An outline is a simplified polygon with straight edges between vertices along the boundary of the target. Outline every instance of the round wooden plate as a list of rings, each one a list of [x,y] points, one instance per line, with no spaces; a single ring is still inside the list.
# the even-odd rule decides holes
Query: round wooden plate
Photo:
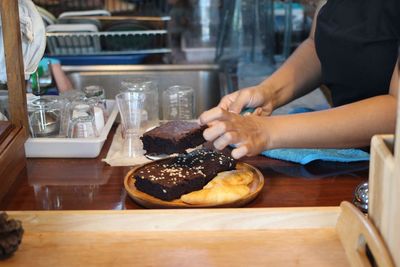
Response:
[[[154,197],[147,194],[136,189],[135,184],[135,180],[134,176],[137,171],[147,165],[156,163],[161,161],[155,161],[134,168],[127,173],[124,179],[124,185],[126,190],[131,198],[140,205],[147,208],[201,208],[218,207],[231,208],[240,207],[245,205],[254,199],[260,192],[263,187],[264,183],[264,178],[261,172],[256,168],[248,164],[244,163],[238,163],[235,169],[242,170],[249,170],[253,173],[254,177],[253,182],[249,185],[250,189],[250,193],[243,198],[235,201],[221,204],[209,205],[211,204],[201,205],[194,205],[185,203],[179,199],[174,200],[170,201],[165,201]]]

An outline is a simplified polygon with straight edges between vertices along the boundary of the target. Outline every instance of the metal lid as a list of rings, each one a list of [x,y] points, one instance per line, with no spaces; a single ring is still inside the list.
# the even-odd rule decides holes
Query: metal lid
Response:
[[[367,213],[368,211],[368,193],[369,189],[368,186],[368,182],[363,182],[357,186],[354,193],[354,197],[353,202],[355,206],[359,208],[362,212]]]

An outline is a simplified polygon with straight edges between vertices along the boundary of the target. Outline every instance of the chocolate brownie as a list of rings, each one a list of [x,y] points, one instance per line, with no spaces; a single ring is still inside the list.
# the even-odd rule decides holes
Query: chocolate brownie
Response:
[[[234,159],[215,151],[203,149],[199,149],[188,154],[184,154],[179,156],[170,158],[144,166],[135,173],[135,185],[138,190],[160,199],[169,201],[178,198],[182,195],[193,191],[201,189],[220,172],[234,169],[236,164]]]
[[[164,154],[183,153],[189,148],[193,148],[205,142],[205,140],[202,135],[203,132],[206,126],[201,126],[195,122],[183,121],[170,121],[143,134],[141,138],[143,143],[143,147],[147,154]]]

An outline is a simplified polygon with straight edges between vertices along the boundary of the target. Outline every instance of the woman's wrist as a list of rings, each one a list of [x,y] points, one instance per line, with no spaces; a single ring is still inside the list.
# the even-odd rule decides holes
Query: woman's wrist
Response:
[[[267,116],[269,117],[264,117],[264,123],[262,124],[263,132],[264,132],[265,144],[264,150],[268,150],[272,149],[277,148],[277,135],[278,137],[277,132],[276,134],[278,128],[275,125],[275,118],[271,116]]]
[[[271,112],[282,105],[285,104],[286,98],[284,94],[284,91],[282,86],[278,86],[271,78],[268,78],[259,84],[259,85],[262,89],[262,91],[265,101],[266,99],[265,104],[270,106],[271,110]]]

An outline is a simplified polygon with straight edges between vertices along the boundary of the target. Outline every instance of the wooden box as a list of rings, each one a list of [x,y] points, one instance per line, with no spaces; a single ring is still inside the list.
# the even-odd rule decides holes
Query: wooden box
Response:
[[[400,229],[399,225],[400,219],[400,158],[395,153],[394,141],[395,139],[393,135],[379,135],[373,137],[371,144],[371,158],[369,180],[369,215],[373,223],[379,230],[390,251],[396,266],[400,266]],[[396,148],[398,154],[400,149]]]
[[[399,224],[400,220],[400,144],[399,140],[400,136],[400,88],[398,94],[397,113],[397,122],[395,135],[378,135],[373,137],[371,143],[371,154],[369,180],[369,216],[371,220],[380,232],[392,256],[396,266],[400,266],[400,228]],[[398,76],[400,77],[400,69],[398,69]],[[397,85],[400,87],[400,80]]]

